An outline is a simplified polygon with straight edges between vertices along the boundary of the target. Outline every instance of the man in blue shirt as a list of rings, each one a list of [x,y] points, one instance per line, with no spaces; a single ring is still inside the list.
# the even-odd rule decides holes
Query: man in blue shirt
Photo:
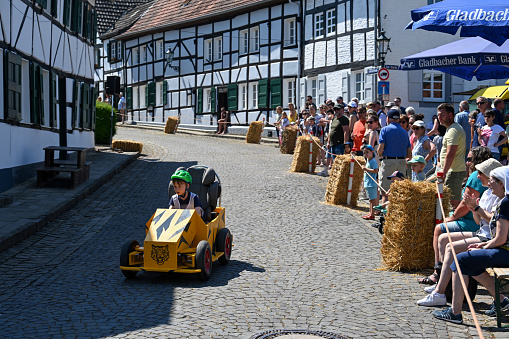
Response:
[[[465,132],[466,136],[466,153],[464,154],[468,154],[471,138],[471,127],[469,123],[469,105],[467,101],[461,101],[459,105],[460,111],[460,113],[456,114],[454,118],[454,121],[460,125],[461,125]]]
[[[381,185],[386,192],[389,188],[391,181],[387,180],[387,176],[396,171],[405,172],[407,167],[406,160],[407,158],[411,158],[411,147],[407,131],[403,129],[399,123],[400,115],[401,114],[399,108],[393,108],[388,111],[387,118],[389,124],[381,129],[379,140],[379,146],[378,150],[381,161],[380,170]],[[388,198],[386,194],[382,192],[382,203],[386,202]]]

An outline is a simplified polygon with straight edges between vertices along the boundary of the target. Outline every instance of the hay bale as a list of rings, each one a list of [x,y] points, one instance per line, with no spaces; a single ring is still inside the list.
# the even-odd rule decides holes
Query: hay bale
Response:
[[[280,149],[281,154],[293,154],[296,144],[296,140],[298,132],[298,127],[294,125],[293,125],[286,127],[282,132],[282,141]]]
[[[384,234],[381,243],[382,269],[395,271],[416,270],[432,267],[434,263],[433,238],[436,214],[436,187],[434,183],[426,182],[413,183],[409,180],[394,182],[390,190],[388,211],[385,219]],[[444,186],[444,197],[443,202],[445,213],[449,211],[450,190]]]
[[[325,202],[336,205],[346,205],[347,203],[348,185],[350,172],[351,156],[349,155],[341,155],[336,157],[330,172],[327,188],[325,196]],[[357,162],[354,162],[354,173],[352,187],[351,202],[351,206],[357,206],[358,195],[362,188],[363,182],[364,172],[361,167]],[[360,164],[365,165],[366,161],[363,157],[357,156],[355,158]]]
[[[256,144],[260,143],[261,135],[263,128],[263,121],[253,121],[252,123],[251,121],[246,137],[246,143],[256,143]]]
[[[164,133],[169,134],[175,134],[176,132],[176,128],[179,122],[179,118],[175,116],[170,116],[172,117],[168,117],[165,127]]]
[[[143,143],[129,140],[113,140],[112,144],[112,148],[115,149],[119,149],[126,152],[137,152],[142,153]]]
[[[297,138],[296,145],[291,166],[291,172],[309,172],[309,160],[310,140],[310,136],[306,135],[307,136],[301,136]],[[314,173],[316,166],[316,161],[318,156],[320,141],[318,137],[313,137],[314,142],[312,149],[312,172]]]

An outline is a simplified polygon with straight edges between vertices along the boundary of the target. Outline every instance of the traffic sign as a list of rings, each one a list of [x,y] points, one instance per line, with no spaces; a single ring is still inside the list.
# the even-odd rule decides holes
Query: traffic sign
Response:
[[[382,94],[382,101],[389,101],[389,94]]]
[[[379,69],[377,68],[370,68],[372,69],[368,69],[367,72],[368,75],[373,74],[374,74],[378,73]]]
[[[399,70],[399,66],[397,65],[385,65],[384,68],[386,68],[390,70]]]
[[[378,94],[385,95],[389,95],[390,91],[389,82],[385,81],[379,81],[378,84]]]
[[[388,69],[385,68],[381,68],[378,72],[378,76],[380,80],[385,81],[389,79],[389,73]]]

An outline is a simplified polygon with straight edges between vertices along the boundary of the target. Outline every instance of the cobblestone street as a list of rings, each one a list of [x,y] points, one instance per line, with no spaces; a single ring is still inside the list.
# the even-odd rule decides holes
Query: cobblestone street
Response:
[[[120,128],[115,139],[129,139],[144,142],[143,155],[105,185],[62,216],[28,239],[0,254],[0,326],[4,337],[93,337],[143,338],[156,337],[185,338],[248,338],[257,333],[273,329],[308,329],[328,331],[354,338],[416,338],[477,337],[470,312],[463,312],[465,325],[457,325],[435,320],[430,313],[434,308],[417,307],[416,301],[424,296],[423,286],[416,283],[416,274],[380,271],[379,232],[362,221],[356,211],[323,204],[327,178],[289,172],[292,155],[283,155],[272,145],[255,145],[235,140]],[[146,222],[157,208],[168,206],[167,185],[176,167],[202,164],[215,168],[222,182],[222,204],[226,209],[226,225],[235,237],[232,260],[228,266],[214,265],[211,280],[203,282],[193,275],[142,273],[133,280],[126,280],[118,268],[121,245],[131,238],[143,242]],[[474,303],[486,337],[508,337],[506,330],[497,330],[495,320],[481,315],[491,301],[484,288]]]

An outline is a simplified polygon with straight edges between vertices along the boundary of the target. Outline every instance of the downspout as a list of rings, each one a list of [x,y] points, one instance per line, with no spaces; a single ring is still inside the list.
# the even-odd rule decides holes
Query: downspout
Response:
[[[297,102],[293,103],[298,113],[300,110],[300,105],[297,104],[300,102],[300,89],[301,67],[301,36],[302,36],[304,20],[301,16],[302,16],[301,12],[301,8],[299,4],[294,1],[289,0],[289,3],[298,6],[298,18],[301,18],[300,30],[296,27],[297,30],[296,35],[297,39],[298,59],[297,79],[296,82],[296,101]],[[301,0],[302,4],[302,14],[304,11],[305,1]]]
[[[379,6],[379,0],[375,0],[374,3],[374,57],[374,67],[377,68],[378,66],[378,55],[377,36],[378,28]],[[374,79],[372,85],[374,89],[375,97],[375,101],[379,100],[378,99],[378,83],[377,79],[378,75],[376,73],[373,78]]]

